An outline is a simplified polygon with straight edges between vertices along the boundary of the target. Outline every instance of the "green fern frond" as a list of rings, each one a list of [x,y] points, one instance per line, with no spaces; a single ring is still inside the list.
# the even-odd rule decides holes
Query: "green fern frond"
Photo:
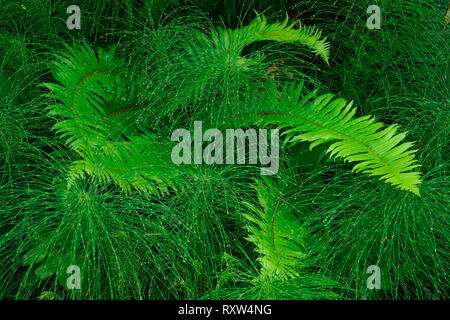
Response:
[[[249,235],[247,239],[256,246],[256,250],[259,254],[258,260],[261,264],[261,276],[266,276],[285,279],[298,275],[299,268],[301,264],[302,259],[306,257],[303,240],[305,235],[305,231],[302,227],[301,223],[292,210],[285,202],[280,192],[279,186],[275,183],[267,178],[263,177],[264,181],[257,180],[255,187],[257,191],[258,198],[261,208],[247,203],[248,208],[251,209],[251,213],[243,213],[243,215],[250,223],[248,227]]]
[[[283,22],[268,23],[265,15],[257,14],[256,18],[247,25],[235,29],[221,28],[213,28],[209,36],[202,30],[193,29],[191,34],[185,36],[180,40],[177,35],[166,40],[170,43],[174,43],[173,50],[173,55],[169,61],[173,61],[173,69],[182,66],[179,70],[182,75],[178,85],[176,97],[179,101],[177,105],[184,106],[204,103],[206,99],[210,100],[210,106],[217,105],[216,110],[207,113],[206,117],[213,118],[222,116],[221,109],[229,104],[234,104],[237,96],[247,88],[251,90],[258,90],[261,78],[267,76],[270,59],[266,59],[264,50],[259,50],[247,55],[243,54],[244,47],[259,41],[269,41],[304,45],[314,53],[320,55],[328,64],[329,58],[329,45],[315,26],[302,26],[297,20],[290,24],[287,17]],[[181,41],[183,50],[179,50]],[[299,28],[293,27],[298,24]]]
[[[355,117],[356,109],[344,99],[336,97],[332,94],[325,94],[318,96],[316,90],[302,97],[303,83],[299,84],[293,83],[289,86],[285,86],[281,92],[274,88],[269,96],[265,95],[254,101],[245,114],[239,115],[247,122],[262,122],[266,124],[278,125],[280,129],[286,127],[287,142],[294,143],[301,141],[311,142],[310,149],[324,143],[331,143],[327,151],[330,157],[341,158],[348,162],[359,162],[353,167],[353,171],[366,173],[373,176],[378,176],[384,181],[400,189],[409,191],[420,196],[418,185],[421,183],[419,172],[409,171],[419,166],[414,156],[415,150],[410,150],[414,143],[409,142],[401,143],[407,133],[397,133],[398,125],[391,125],[386,127],[371,116]]]
[[[68,145],[80,155],[83,159],[74,163],[69,178],[73,179],[86,172],[102,181],[112,180],[126,190],[133,188],[144,191],[167,191],[168,186],[175,187],[174,180],[180,174],[176,166],[169,166],[172,162],[170,156],[171,142],[160,139],[154,134],[139,126],[139,111],[147,107],[141,105],[138,97],[139,87],[133,85],[131,80],[126,78],[126,70],[122,61],[115,56],[114,49],[106,51],[99,49],[97,54],[87,45],[69,48],[69,53],[57,55],[52,74],[60,84],[45,84],[52,92],[51,97],[63,103],[49,106],[49,113],[60,120],[54,127],[62,138],[66,138]]]
[[[215,32],[212,33],[214,45],[226,52],[233,51],[237,51],[240,53],[245,46],[256,41],[272,41],[294,43],[302,44],[310,48],[313,52],[321,57],[328,63],[329,59],[329,43],[326,42],[326,38],[321,38],[321,32],[314,26],[304,26],[298,21],[288,24],[289,20],[288,17],[282,22],[267,23],[266,16],[257,13],[257,17],[248,25],[234,30],[230,29],[224,29],[220,28]],[[299,29],[293,29],[298,23]]]
[[[164,193],[168,191],[168,187],[177,188],[176,179],[182,175],[182,171],[177,169],[172,163],[170,154],[166,151],[171,149],[170,143],[161,143],[150,133],[142,137],[132,137],[131,141],[121,142],[108,142],[102,147],[98,149],[92,149],[90,153],[81,160],[75,161],[72,165],[69,172],[69,180],[73,181],[79,178],[85,173],[95,177],[101,182],[107,182],[111,180],[121,187],[124,191],[130,191],[133,189],[144,192]]]

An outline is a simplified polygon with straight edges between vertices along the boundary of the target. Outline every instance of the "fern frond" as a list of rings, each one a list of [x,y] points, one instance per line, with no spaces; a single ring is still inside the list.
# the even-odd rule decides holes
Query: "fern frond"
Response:
[[[177,169],[172,163],[170,154],[166,151],[172,149],[169,142],[164,143],[160,142],[153,135],[149,134],[142,137],[132,137],[131,141],[121,142],[108,142],[102,147],[98,149],[92,149],[90,153],[81,160],[75,161],[72,165],[69,172],[69,177],[70,181],[74,181],[79,178],[85,173],[97,178],[101,182],[107,182],[111,180],[118,185],[125,191],[130,191],[133,189],[144,192],[163,193],[168,192],[168,187],[177,188],[176,179],[182,175],[182,171]]]
[[[257,13],[257,17],[248,25],[234,30],[220,28],[215,32],[212,33],[214,45],[226,52],[232,51],[236,51],[240,52],[248,44],[258,41],[270,41],[296,43],[304,45],[310,48],[313,52],[321,57],[328,63],[329,59],[329,43],[326,42],[326,38],[321,38],[321,32],[314,26],[303,26],[298,20],[290,24],[288,17],[282,22],[267,23],[266,16]],[[298,23],[299,29],[293,29]]]
[[[353,167],[353,171],[366,173],[373,176],[379,176],[381,180],[401,189],[420,195],[418,186],[421,182],[419,172],[409,171],[419,166],[414,157],[415,150],[410,150],[414,143],[409,142],[401,143],[407,133],[397,133],[398,125],[392,125],[385,127],[383,123],[378,122],[371,116],[355,117],[356,110],[353,106],[352,102],[348,103],[345,99],[337,98],[332,94],[324,94],[317,97],[317,89],[303,97],[303,81],[300,85],[295,83],[284,87],[281,93],[275,87],[269,96],[265,95],[255,101],[246,114],[239,115],[248,121],[276,125],[282,128],[286,128],[287,142],[294,143],[301,141],[311,142],[310,149],[324,143],[331,143],[327,151],[330,157],[341,158],[348,162],[359,162]]]
[[[178,101],[176,106],[188,106],[204,104],[207,99],[211,110],[199,115],[208,121],[223,116],[223,108],[235,104],[237,97],[244,92],[258,90],[261,81],[267,74],[271,59],[267,59],[263,49],[244,55],[243,51],[246,46],[259,41],[268,41],[304,45],[312,51],[320,56],[328,63],[329,57],[329,45],[316,27],[302,26],[299,22],[299,28],[295,29],[296,21],[290,24],[287,17],[283,22],[268,23],[265,16],[258,14],[256,18],[247,25],[234,29],[217,27],[212,29],[209,36],[202,30],[192,29],[191,34],[183,36],[182,40],[176,35],[166,41],[173,44],[172,55],[168,63],[172,63],[174,69],[179,68],[181,81],[177,82],[176,95]]]
[[[115,56],[114,49],[106,51],[99,49],[97,55],[87,44],[79,47],[68,48],[69,52],[57,56],[54,64],[53,75],[60,84],[45,84],[52,92],[52,98],[63,103],[49,106],[50,115],[58,117],[60,121],[53,127],[83,159],[74,163],[69,178],[73,179],[86,172],[102,181],[112,180],[126,190],[132,187],[143,191],[166,191],[168,186],[175,187],[174,183],[179,171],[172,163],[170,156],[171,142],[160,139],[154,134],[139,126],[139,111],[147,106],[141,106],[138,95],[139,87],[134,86],[130,80],[126,78],[126,70],[122,61]]]
[[[303,249],[303,239],[305,235],[305,231],[302,227],[300,220],[296,217],[291,208],[284,202],[278,186],[273,181],[263,177],[264,181],[257,179],[255,187],[257,191],[258,198],[261,208],[247,203],[248,208],[251,209],[251,213],[243,213],[243,215],[250,223],[248,227],[249,235],[247,239],[256,246],[256,250],[259,254],[258,260],[261,264],[261,276],[266,276],[284,279],[297,275],[302,260],[306,255]]]

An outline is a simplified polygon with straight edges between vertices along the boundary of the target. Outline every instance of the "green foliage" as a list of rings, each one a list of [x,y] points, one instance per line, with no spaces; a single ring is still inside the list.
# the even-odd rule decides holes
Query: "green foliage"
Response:
[[[342,173],[321,191],[327,200],[318,202],[319,209],[305,221],[305,227],[313,233],[308,243],[315,261],[324,270],[332,270],[331,275],[335,276],[342,286],[356,290],[345,290],[345,295],[351,298],[384,299],[445,299],[448,294],[448,257],[445,249],[449,230],[447,214],[449,201],[448,196],[440,193],[448,187],[448,179],[441,177],[432,178],[427,175],[422,188],[422,197],[390,190],[386,186],[377,191],[363,179],[356,179]],[[367,275],[366,270],[369,265],[378,265],[381,270],[381,290],[371,291],[366,288]],[[338,181],[349,179],[355,180],[351,185],[344,185]]]
[[[178,172],[170,166],[170,142],[159,141],[153,133],[143,128],[139,128],[139,110],[148,107],[139,105],[139,88],[125,78],[126,70],[123,62],[114,57],[114,50],[104,51],[100,49],[97,55],[87,45],[77,48],[69,49],[70,53],[57,56],[53,73],[54,78],[62,85],[46,84],[53,92],[52,98],[64,103],[48,107],[51,115],[64,119],[53,126],[63,138],[67,138],[67,144],[84,159],[75,162],[70,174],[70,179],[74,180],[84,171],[98,178],[100,182],[107,182],[110,178],[128,191],[131,186],[141,191],[167,191],[167,185],[173,186],[173,181]]]
[[[315,26],[309,27],[302,26],[299,21],[295,21],[288,26],[288,17],[282,22],[268,24],[265,16],[257,14],[257,18],[248,25],[244,27],[233,30],[219,28],[217,32],[212,33],[215,49],[222,52],[228,56],[232,56],[234,52],[240,53],[245,46],[257,41],[272,41],[294,43],[302,44],[307,46],[315,53],[322,57],[328,64],[329,56],[329,45],[326,41],[326,38],[321,38],[321,32],[317,30]],[[298,29],[293,28],[298,24]]]
[[[367,3],[353,0],[333,1],[312,0],[292,1],[253,0],[239,1],[139,1],[83,1],[81,30],[69,30],[65,24],[68,1],[5,1],[0,1],[0,207],[0,299],[448,299],[448,119],[448,24],[444,24],[446,1],[379,0],[383,26],[378,30],[366,29]],[[170,135],[175,128],[191,128],[193,122],[202,120],[205,127],[279,128],[284,141],[280,154],[280,169],[276,177],[261,177],[255,166],[212,165],[180,166],[172,165]],[[366,267],[376,264],[381,268],[381,290],[368,290]],[[81,270],[81,290],[67,289],[67,266],[76,264]]]
[[[261,277],[271,276],[283,279],[297,275],[299,267],[306,254],[302,252],[302,247],[304,250],[304,239],[306,232],[299,219],[286,204],[280,196],[280,190],[279,186],[272,184],[268,178],[265,182],[257,181],[256,186],[258,198],[262,208],[255,207],[251,204],[248,205],[252,213],[246,213],[242,214],[253,224],[247,227],[250,235],[247,239],[254,244],[260,256],[258,259],[261,265]]]
[[[326,152],[331,157],[343,158],[346,162],[359,162],[353,167],[353,171],[366,173],[376,176],[397,187],[419,195],[419,173],[409,171],[417,166],[413,150],[409,150],[413,144],[409,142],[400,143],[406,135],[405,133],[397,134],[397,125],[391,125],[385,128],[371,116],[354,117],[357,111],[352,104],[341,98],[337,98],[332,94],[325,94],[317,96],[318,89],[302,97],[303,82],[299,85],[294,83],[280,92],[275,89],[271,97],[263,96],[251,110],[255,115],[260,117],[264,123],[277,125],[281,128],[289,128],[284,132],[288,137],[286,143],[293,143],[305,141],[311,142],[310,149],[324,143],[333,142],[328,148]]]

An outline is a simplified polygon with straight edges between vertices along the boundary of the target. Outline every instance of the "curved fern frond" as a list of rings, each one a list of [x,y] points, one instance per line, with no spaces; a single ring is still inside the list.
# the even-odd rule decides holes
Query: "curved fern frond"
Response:
[[[262,96],[254,101],[245,114],[241,114],[237,118],[241,117],[248,123],[262,122],[268,124],[277,125],[281,128],[286,128],[287,142],[294,143],[301,141],[311,142],[311,149],[323,143],[331,143],[327,151],[331,157],[342,158],[348,162],[359,162],[353,167],[353,171],[366,173],[373,176],[378,176],[384,181],[403,190],[409,191],[420,196],[418,185],[421,183],[419,172],[409,171],[419,166],[414,157],[415,150],[410,150],[414,143],[409,142],[401,143],[407,133],[397,133],[398,125],[394,124],[386,127],[371,116],[355,117],[356,109],[352,104],[341,98],[337,98],[332,94],[324,94],[317,97],[317,90],[302,96],[303,82],[301,84],[293,83],[279,92],[276,87],[272,90],[273,94]]]
[[[132,187],[144,191],[166,191],[168,186],[175,187],[174,182],[179,174],[179,168],[173,165],[170,156],[171,142],[160,139],[154,134],[139,126],[139,111],[144,108],[139,98],[139,86],[135,86],[131,80],[126,78],[126,70],[122,61],[115,56],[114,49],[106,51],[99,49],[97,54],[87,45],[69,48],[69,53],[64,53],[56,57],[52,74],[60,84],[45,84],[52,92],[52,98],[63,103],[48,106],[50,115],[58,117],[60,121],[54,127],[61,136],[67,139],[68,145],[80,155],[83,159],[74,163],[70,173],[70,179],[75,178],[83,172],[87,172],[103,181],[111,179],[127,191]]]
[[[233,96],[242,89],[249,87],[257,90],[260,78],[266,75],[267,69],[264,53],[261,51],[244,56],[242,52],[247,45],[260,41],[270,41],[303,45],[307,46],[312,52],[319,55],[328,63],[329,59],[329,45],[316,27],[302,26],[297,20],[290,24],[288,18],[281,22],[268,23],[264,15],[258,14],[256,18],[247,25],[234,29],[223,28],[219,27],[211,30],[211,35],[207,36],[203,31],[193,30],[192,35],[184,41],[182,52],[177,52],[173,59],[177,61],[182,61],[185,77],[178,95],[187,99],[179,104],[189,104],[207,97],[214,101],[217,95],[223,99],[225,104],[234,99],[223,92],[233,92]],[[299,28],[293,28],[298,23]]]
[[[278,185],[272,180],[263,177],[263,180],[257,180],[255,187],[260,205],[260,207],[246,203],[251,212],[242,214],[250,223],[247,227],[249,234],[247,240],[251,242],[256,246],[256,250],[259,254],[258,260],[261,264],[261,276],[266,276],[286,279],[297,275],[302,261],[307,256],[304,252],[304,238],[306,233],[298,217],[296,217],[292,210],[283,199]]]
[[[212,34],[215,47],[224,51],[224,52],[237,51],[240,53],[245,46],[256,41],[270,41],[296,43],[304,45],[310,48],[313,52],[321,57],[328,63],[329,59],[329,45],[326,41],[326,38],[321,38],[321,32],[314,26],[304,26],[298,21],[288,24],[289,20],[288,17],[282,22],[267,23],[266,16],[257,13],[257,17],[248,25],[234,30],[220,28]],[[298,24],[298,29],[293,28]]]

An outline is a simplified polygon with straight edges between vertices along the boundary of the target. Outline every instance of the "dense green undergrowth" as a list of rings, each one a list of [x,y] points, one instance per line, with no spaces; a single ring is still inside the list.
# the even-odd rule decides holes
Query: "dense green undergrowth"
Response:
[[[81,29],[69,30],[66,25],[68,1],[0,0],[0,298],[7,299],[448,299],[449,180],[448,175],[449,71],[448,28],[445,1],[375,0],[382,13],[382,29],[369,30],[366,26],[368,2],[352,0],[337,1],[218,1],[106,1],[90,0],[81,2]],[[169,137],[176,128],[192,128],[196,120],[211,128],[280,128],[280,166],[276,175],[263,176],[253,165],[174,165],[170,157],[173,144]],[[67,289],[68,266],[80,266],[81,289]],[[381,289],[369,290],[367,268],[375,265],[381,269]]]

